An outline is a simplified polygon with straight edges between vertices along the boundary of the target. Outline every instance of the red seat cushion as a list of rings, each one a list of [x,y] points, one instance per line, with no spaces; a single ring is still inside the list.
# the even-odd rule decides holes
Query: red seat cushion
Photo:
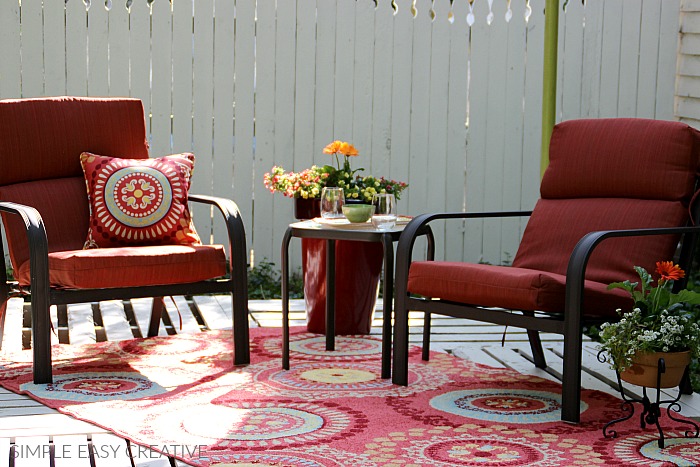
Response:
[[[422,261],[412,263],[409,274],[408,291],[422,296],[487,307],[496,307],[509,309],[561,313],[564,309],[566,277],[562,275],[534,270],[510,267],[468,263],[436,261]],[[633,303],[628,293],[618,289],[607,291],[607,285],[591,281],[585,281],[584,315],[592,317],[609,317],[616,316],[616,308],[629,309]]]
[[[49,253],[49,278],[52,286],[67,288],[101,288],[130,287],[194,282],[222,276],[226,274],[226,260],[223,245],[168,245],[158,246],[130,247],[64,251]],[[18,268],[17,278],[21,285],[29,285],[30,279],[29,260]]]

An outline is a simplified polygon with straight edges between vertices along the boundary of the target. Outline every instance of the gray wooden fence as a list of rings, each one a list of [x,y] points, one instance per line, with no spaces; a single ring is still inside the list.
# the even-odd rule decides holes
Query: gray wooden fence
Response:
[[[193,191],[234,198],[245,218],[252,261],[278,260],[281,237],[293,214],[291,201],[265,191],[261,176],[275,164],[296,170],[329,161],[321,148],[334,139],[351,141],[361,152],[354,165],[366,168],[365,173],[406,181],[411,185],[400,202],[400,212],[413,215],[428,211],[530,209],[538,197],[544,0],[394,0],[240,0],[0,0],[0,98],[53,95],[134,96],[144,100],[152,156],[192,150],[197,157]],[[559,118],[630,116],[672,119],[678,33],[679,0],[562,0],[559,51]],[[438,230],[441,257],[500,262],[515,252],[524,223],[513,221],[461,224]],[[216,219],[211,227],[209,211],[194,212],[200,234],[222,241],[223,226]]]

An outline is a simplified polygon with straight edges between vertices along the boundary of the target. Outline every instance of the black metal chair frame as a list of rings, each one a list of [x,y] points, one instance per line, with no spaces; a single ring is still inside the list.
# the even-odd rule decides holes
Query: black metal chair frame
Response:
[[[547,366],[538,331],[561,334],[564,338],[562,406],[562,421],[576,423],[580,421],[581,371],[582,363],[582,325],[590,323],[582,316],[584,283],[587,264],[595,248],[606,239],[624,237],[676,234],[684,236],[678,262],[688,272],[692,261],[692,253],[700,230],[700,226],[652,229],[609,230],[592,232],[582,237],[572,252],[567,269],[565,307],[562,314],[536,314],[532,311],[492,309],[442,300],[409,296],[407,289],[408,274],[412,259],[413,249],[417,234],[430,222],[441,219],[477,219],[530,216],[532,211],[423,214],[413,219],[406,227],[400,238],[397,248],[395,283],[396,298],[395,309],[395,328],[393,366],[393,383],[401,385],[408,385],[408,310],[425,311],[423,342],[423,360],[428,360],[431,313],[527,329],[535,366],[543,369]],[[684,283],[679,281],[675,287],[685,287]],[[694,209],[695,219],[699,209]]]
[[[207,293],[231,293],[233,309],[233,365],[244,365],[250,362],[249,343],[246,244],[244,225],[237,205],[229,199],[189,194],[189,201],[212,205],[223,215],[228,233],[228,261],[230,268],[230,278],[203,281],[191,283],[97,289],[61,289],[51,287],[49,280],[48,241],[43,221],[38,211],[33,207],[10,202],[0,202],[0,211],[20,216],[25,224],[30,253],[30,285],[33,367],[34,384],[52,383],[50,306],[92,302],[117,299],[124,300],[135,298],[154,297],[148,335],[150,337],[157,335],[161,317],[164,310],[163,297],[175,295],[195,295]],[[13,290],[4,267],[0,272],[0,335],[3,327],[6,307]],[[4,252],[0,242],[0,253],[4,258]]]

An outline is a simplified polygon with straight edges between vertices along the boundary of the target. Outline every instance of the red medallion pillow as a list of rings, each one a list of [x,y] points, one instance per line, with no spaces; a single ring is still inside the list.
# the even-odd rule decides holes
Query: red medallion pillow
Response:
[[[87,187],[90,209],[90,223],[85,248],[180,244],[202,244],[193,226],[187,202],[190,179],[194,166],[194,155],[187,153],[150,159],[125,159],[97,155],[85,152],[80,157]]]

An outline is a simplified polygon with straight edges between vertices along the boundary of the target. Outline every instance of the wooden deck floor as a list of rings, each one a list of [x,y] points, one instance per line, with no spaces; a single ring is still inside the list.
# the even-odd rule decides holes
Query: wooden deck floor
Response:
[[[26,397],[0,389],[0,467],[38,467],[54,465],[58,467],[91,467],[130,466],[125,441],[94,425],[73,419]],[[509,327],[502,346],[504,327],[437,316],[433,316],[431,349],[450,352],[457,356],[492,366],[512,368],[520,372],[560,381],[562,363],[561,356],[562,341],[559,335],[542,335],[549,367],[546,371],[534,368],[525,331]],[[73,344],[109,340],[121,340],[146,335],[150,310],[150,299],[70,306],[67,310],[52,310],[52,320],[57,333],[56,341]],[[204,332],[209,329],[231,328],[231,303],[223,297],[203,296],[189,302],[181,296],[166,304],[169,318],[159,331],[161,335],[183,332]],[[28,309],[20,299],[13,299],[8,309],[3,340],[3,353],[29,346],[31,334],[28,325]],[[587,341],[584,345],[584,372],[582,376],[582,387],[604,391],[617,396],[615,373],[597,360],[595,344]],[[279,300],[250,301],[251,326],[281,327],[281,304]],[[161,467],[172,465],[167,459],[152,451],[139,449],[133,464],[138,467]],[[681,397],[682,414],[700,421],[700,394]],[[291,325],[303,325],[305,321],[303,301],[298,300],[291,303]],[[422,313],[417,313],[411,319],[411,342],[421,343]],[[382,308],[380,300],[372,327],[372,334],[381,336]],[[178,309],[182,318],[182,331],[179,325]],[[90,459],[90,451],[99,455]],[[50,462],[52,448],[54,463]],[[668,394],[675,397],[673,389]]]

